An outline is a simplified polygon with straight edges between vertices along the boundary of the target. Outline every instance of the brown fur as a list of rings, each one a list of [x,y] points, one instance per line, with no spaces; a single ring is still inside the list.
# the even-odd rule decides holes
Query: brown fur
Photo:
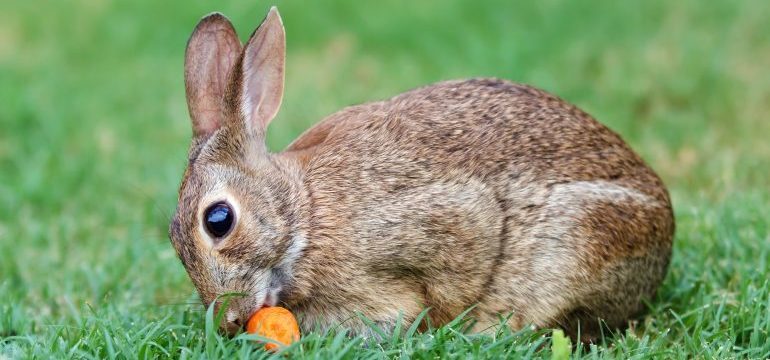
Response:
[[[499,315],[511,314],[510,326],[559,326],[576,335],[579,323],[585,339],[598,336],[600,318],[611,328],[617,328],[644,309],[641,300],[652,297],[665,274],[671,251],[674,222],[668,193],[657,175],[614,133],[582,111],[556,97],[535,88],[496,79],[477,79],[443,82],[410,91],[388,100],[350,107],[332,115],[302,135],[284,153],[270,154],[264,148],[264,129],[277,111],[283,84],[283,42],[272,42],[273,56],[262,52],[248,42],[231,70],[218,68],[206,73],[185,75],[212,82],[210,96],[222,104],[223,122],[212,125],[190,105],[194,128],[215,128],[214,132],[194,135],[189,165],[180,190],[180,199],[169,236],[206,305],[218,295],[232,290],[247,294],[233,302],[226,327],[234,330],[262,305],[281,303],[299,315],[302,329],[326,328],[341,323],[359,333],[369,330],[353,313],[359,312],[388,329],[402,316],[411,322],[425,306],[429,307],[432,324],[442,325],[473,305],[478,331],[496,324]],[[236,223],[232,232],[215,245],[201,229],[202,209],[220,199],[236,203]],[[254,37],[282,38],[283,29],[273,9]],[[266,72],[255,92],[243,78],[248,72]],[[219,49],[232,42],[228,35],[210,45]],[[229,25],[224,17],[200,22]],[[255,111],[243,110],[245,104],[260,104]],[[197,50],[188,48],[188,59],[196,59]],[[243,61],[262,57],[264,61]]]

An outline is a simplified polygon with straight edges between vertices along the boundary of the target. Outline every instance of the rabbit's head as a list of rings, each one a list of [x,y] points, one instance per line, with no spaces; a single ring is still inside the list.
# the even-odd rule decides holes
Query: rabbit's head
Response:
[[[250,315],[264,305],[276,305],[279,293],[291,279],[291,269],[304,245],[304,238],[299,232],[297,222],[301,189],[297,175],[277,157],[268,153],[264,141],[266,127],[278,111],[282,98],[284,75],[285,41],[284,29],[278,12],[274,7],[243,48],[230,22],[224,16],[215,13],[202,19],[195,29],[187,45],[185,60],[185,81],[187,101],[193,128],[193,138],[189,154],[189,162],[180,188],[178,205],[170,227],[171,241],[205,304],[210,305],[218,296],[228,293],[240,294],[231,298],[223,326],[230,331],[237,330]]]

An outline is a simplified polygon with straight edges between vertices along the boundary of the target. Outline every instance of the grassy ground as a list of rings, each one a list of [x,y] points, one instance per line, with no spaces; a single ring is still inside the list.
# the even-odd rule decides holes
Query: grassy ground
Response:
[[[671,271],[649,312],[629,331],[572,354],[576,357],[656,358],[661,357],[723,358],[728,357],[766,358],[770,356],[770,120],[770,10],[765,1],[713,1],[578,2],[550,1],[532,2],[293,2],[279,3],[288,33],[287,91],[283,108],[269,131],[269,145],[277,151],[309,125],[344,105],[385,97],[435,80],[475,76],[496,76],[537,85],[574,102],[623,135],[663,177],[672,192],[678,227]],[[139,1],[112,2],[88,0],[45,2],[7,0],[0,2],[0,357],[111,358],[270,356],[247,340],[222,338],[213,331],[165,234],[185,160],[190,131],[182,85],[182,63],[185,41],[199,17],[213,10],[225,11],[245,37],[262,18],[267,2]],[[550,357],[550,332],[501,332],[495,336],[464,335],[461,324],[375,343],[338,334],[308,334],[303,342],[289,350],[292,356],[311,358]]]

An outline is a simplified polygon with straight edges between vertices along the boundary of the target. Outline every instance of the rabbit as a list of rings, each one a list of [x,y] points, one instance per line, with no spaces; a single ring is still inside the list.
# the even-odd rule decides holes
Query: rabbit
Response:
[[[345,108],[314,125],[280,153],[270,153],[265,144],[266,128],[279,110],[283,95],[285,63],[285,31],[275,6],[243,46],[229,20],[217,12],[203,18],[192,33],[185,52],[185,87],[193,134],[176,210],[169,228],[171,242],[205,305],[221,306],[220,294],[238,293],[223,312],[222,331],[236,334],[255,311],[265,306],[283,306],[297,314],[302,331],[326,330],[341,325],[353,334],[374,335],[364,316],[386,332],[395,331],[396,323],[411,324],[426,307],[429,321],[434,327],[447,323],[468,309],[474,331],[484,332],[504,324],[516,329],[557,327],[583,339],[596,339],[604,330],[622,329],[644,310],[644,301],[653,297],[668,269],[675,226],[669,194],[661,180],[618,135],[570,103],[535,87],[492,78],[446,81],[408,91],[389,99]]]

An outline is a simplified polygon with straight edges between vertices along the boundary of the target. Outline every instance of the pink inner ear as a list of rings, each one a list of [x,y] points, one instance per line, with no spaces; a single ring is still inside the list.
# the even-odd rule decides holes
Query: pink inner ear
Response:
[[[248,122],[259,132],[263,133],[280,108],[283,93],[284,81],[285,51],[285,34],[282,22],[276,8],[274,6],[247,44],[244,50],[242,66],[242,82],[241,101],[242,111]]]

